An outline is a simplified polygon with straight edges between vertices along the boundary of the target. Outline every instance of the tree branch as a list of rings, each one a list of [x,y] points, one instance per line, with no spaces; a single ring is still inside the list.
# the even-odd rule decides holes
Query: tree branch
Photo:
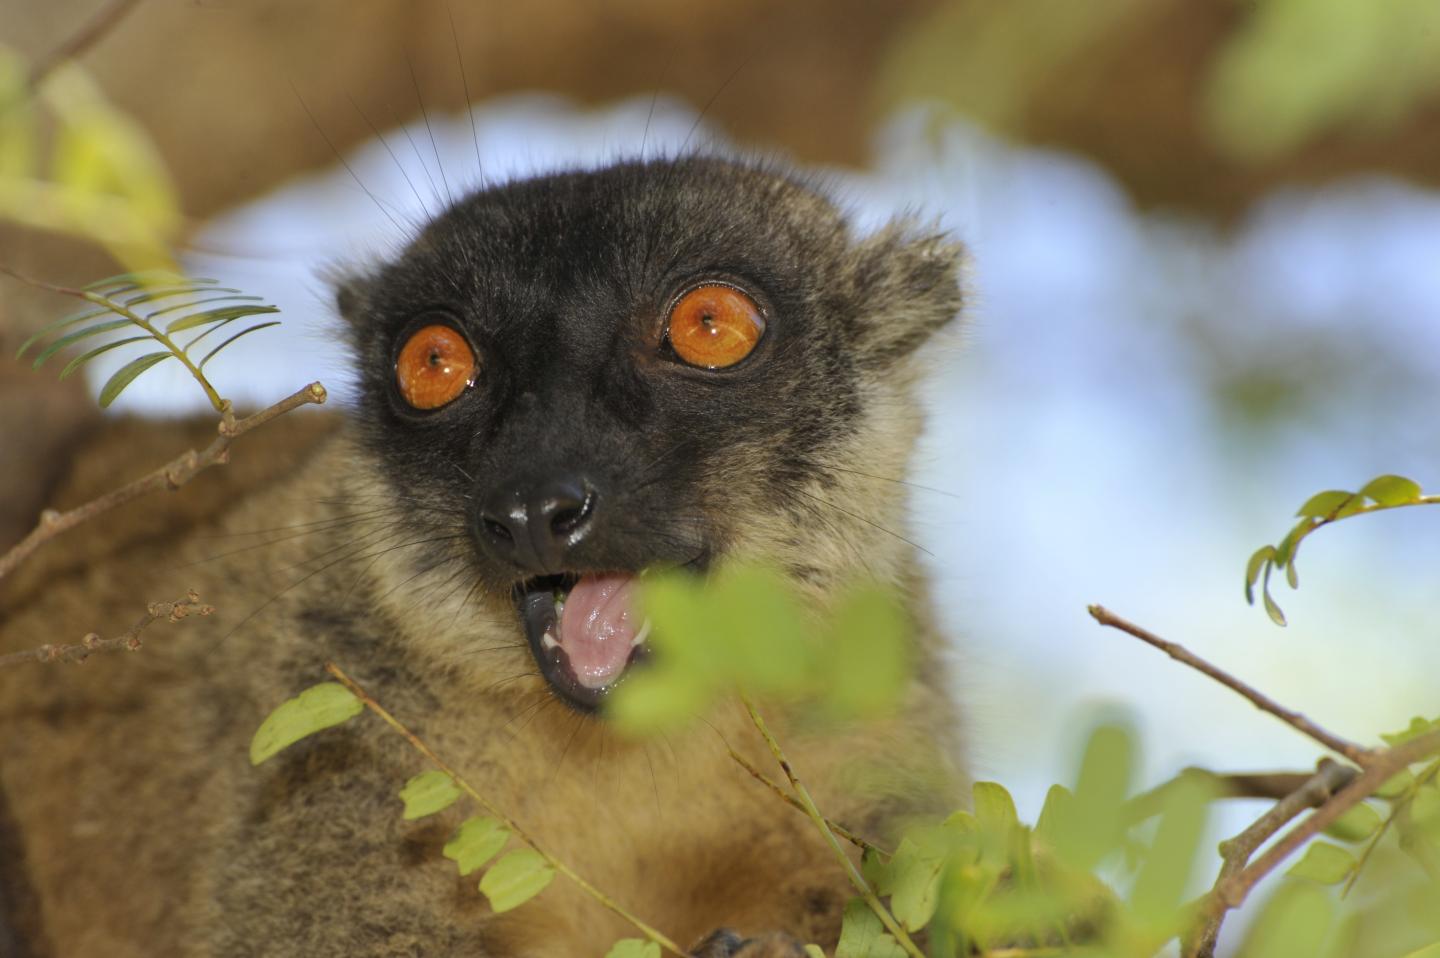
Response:
[[[1100,625],[1118,629],[1140,639],[1243,696],[1258,708],[1277,717],[1302,733],[1364,768],[1376,760],[1376,752],[1342,738],[1322,728],[1299,713],[1284,707],[1256,689],[1192,653],[1179,644],[1161,638],[1153,633],[1114,614],[1100,605],[1090,605],[1087,610]]]
[[[324,404],[328,396],[321,382],[314,382],[273,405],[244,419],[236,420],[227,405],[218,426],[218,437],[203,450],[186,452],[141,478],[69,511],[44,510],[35,528],[23,539],[0,557],[0,579],[4,578],[45,542],[97,516],[149,493],[163,489],[174,491],[211,466],[228,462],[229,447],[236,438],[303,404]]]
[[[1129,799],[1126,804],[1126,818],[1134,823],[1159,815],[1164,810],[1166,796],[1181,782],[1193,777],[1203,778],[1214,796],[1221,799],[1259,799],[1282,800],[1301,789],[1315,777],[1315,772],[1274,772],[1218,773],[1198,767],[1186,767],[1174,778],[1148,791]],[[1335,787],[1343,786],[1357,773],[1350,768],[1350,777]]]
[[[1392,777],[1411,764],[1440,752],[1440,728],[1384,751],[1372,755],[1372,760],[1362,773],[1272,846],[1254,862],[1218,888],[1218,901],[1212,908],[1225,909],[1239,907],[1257,883],[1300,846],[1332,824],[1351,808],[1372,795]]]
[[[212,606],[201,603],[199,595],[191,589],[185,598],[170,602],[150,603],[146,612],[130,629],[112,638],[103,639],[96,633],[88,633],[79,644],[61,645],[46,644],[34,649],[0,655],[0,668],[27,662],[82,662],[93,653],[115,651],[137,651],[142,645],[141,633],[153,623],[163,618],[175,623],[193,613],[206,617],[215,610]]]
[[[1206,901],[1217,900],[1231,881],[1244,870],[1250,858],[1261,845],[1292,820],[1309,808],[1321,806],[1356,779],[1358,773],[1352,768],[1328,759],[1321,759],[1315,774],[1309,776],[1295,789],[1283,797],[1269,810],[1235,837],[1221,843],[1222,868]],[[1212,958],[1226,909],[1215,911],[1212,906],[1202,905],[1203,919],[1195,924],[1182,945],[1182,954],[1190,958]]]

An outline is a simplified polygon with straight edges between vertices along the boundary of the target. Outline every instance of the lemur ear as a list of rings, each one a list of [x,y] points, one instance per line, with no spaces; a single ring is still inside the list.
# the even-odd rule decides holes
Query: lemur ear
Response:
[[[848,269],[850,292],[858,310],[861,353],[871,365],[887,366],[913,353],[935,333],[955,319],[964,301],[959,277],[964,254],[962,246],[936,230],[919,231],[912,221],[897,219],[853,249]]]
[[[333,271],[328,278],[334,290],[336,308],[339,315],[353,328],[358,326],[363,315],[370,282],[368,277],[359,273],[342,273]]]

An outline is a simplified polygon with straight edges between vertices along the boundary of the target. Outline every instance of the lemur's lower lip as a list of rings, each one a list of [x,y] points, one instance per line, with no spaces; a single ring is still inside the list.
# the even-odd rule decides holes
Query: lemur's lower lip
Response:
[[[529,645],[543,676],[559,696],[571,706],[586,712],[595,710],[606,695],[621,681],[631,665],[646,656],[649,622],[640,620],[631,608],[637,576],[615,572],[544,576],[524,582],[517,591],[517,600]]]

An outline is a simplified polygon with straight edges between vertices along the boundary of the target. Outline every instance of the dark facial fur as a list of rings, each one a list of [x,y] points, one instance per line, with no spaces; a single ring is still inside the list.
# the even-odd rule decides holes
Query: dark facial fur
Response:
[[[869,538],[863,506],[817,509],[815,491],[846,485],[845,466],[861,470],[885,442],[871,442],[908,380],[904,361],[959,309],[955,249],[933,235],[911,236],[900,226],[858,243],[834,206],[807,185],[762,167],[712,159],[625,163],[593,172],[556,174],[477,192],[434,220],[395,262],[341,286],[339,304],[350,325],[361,378],[360,431],[392,494],[412,504],[413,538],[434,537],[437,551],[462,550],[480,587],[497,595],[540,577],[677,565],[700,568],[778,537],[792,548],[758,547],[759,555],[803,578],[812,567],[825,568],[824,546],[804,549],[807,532]],[[732,284],[750,294],[764,312],[767,330],[752,354],[733,367],[709,372],[683,364],[665,340],[666,311],[677,296],[705,280]],[[411,331],[434,322],[450,324],[468,339],[479,364],[475,384],[443,409],[416,412],[399,396],[395,356]],[[572,513],[583,511],[583,534],[543,536],[540,548],[521,548],[491,519],[513,504],[532,507],[552,489],[573,490]],[[895,421],[902,462],[881,458],[868,467],[890,476],[902,468],[912,426]],[[434,556],[411,553],[412,573],[422,574]]]

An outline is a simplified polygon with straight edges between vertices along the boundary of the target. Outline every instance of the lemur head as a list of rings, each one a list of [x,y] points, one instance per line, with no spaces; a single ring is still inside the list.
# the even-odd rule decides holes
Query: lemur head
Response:
[[[903,224],[858,241],[835,206],[809,186],[761,166],[706,158],[621,163],[598,171],[561,173],[480,190],[433,220],[395,261],[340,286],[339,307],[350,323],[360,372],[359,440],[380,465],[383,494],[393,497],[411,538],[430,545],[404,551],[395,575],[458,574],[491,610],[501,603],[553,689],[574,707],[593,708],[643,651],[646,627],[629,610],[635,577],[653,567],[705,568],[729,558],[767,561],[815,590],[859,574],[896,579],[906,559],[899,484],[919,424],[910,393],[916,351],[959,310],[958,249],[934,233],[915,233]],[[465,643],[463,620],[438,642]]]

